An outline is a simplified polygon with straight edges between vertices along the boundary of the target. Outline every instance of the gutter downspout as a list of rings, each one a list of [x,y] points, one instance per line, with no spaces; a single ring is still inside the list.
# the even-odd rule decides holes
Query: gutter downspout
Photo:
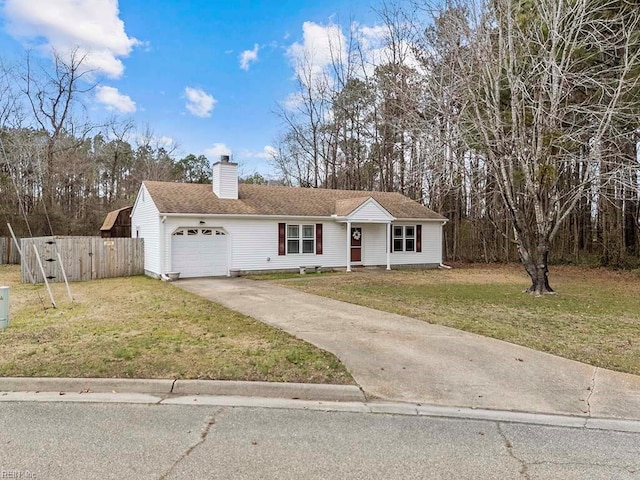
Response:
[[[438,268],[443,269],[452,269],[452,267],[444,264],[441,262],[440,261]],[[442,223],[442,228],[448,221],[448,220],[444,220]],[[441,259],[443,255],[444,245],[442,245],[441,257]],[[441,238],[442,236],[442,229],[441,231]]]
[[[166,241],[165,236],[165,223],[167,219],[166,215],[161,217],[159,237],[160,259],[161,259],[160,266],[160,272],[161,279],[166,272],[166,263],[167,257],[165,249],[165,245]]]
[[[391,239],[391,224],[390,222],[386,224],[386,259],[387,263],[386,268],[387,271],[391,270],[390,265],[390,261]]]

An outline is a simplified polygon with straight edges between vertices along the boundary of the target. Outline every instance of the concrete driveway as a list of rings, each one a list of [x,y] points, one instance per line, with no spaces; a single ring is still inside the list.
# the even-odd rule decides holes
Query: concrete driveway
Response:
[[[640,377],[602,369],[500,341],[394,314],[379,311],[285,288],[268,282],[233,278],[229,279],[187,279],[176,282],[177,286],[276,327],[334,354],[344,363],[368,397],[388,400],[429,404],[545,413],[640,419]]]

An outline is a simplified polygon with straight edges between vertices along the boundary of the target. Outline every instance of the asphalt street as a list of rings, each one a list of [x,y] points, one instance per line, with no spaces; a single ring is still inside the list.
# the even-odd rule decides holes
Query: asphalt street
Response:
[[[296,407],[265,408],[217,405],[52,402],[46,401],[0,401],[0,478],[75,479],[345,479],[349,478],[430,479],[640,479],[640,433],[471,419],[307,409]]]

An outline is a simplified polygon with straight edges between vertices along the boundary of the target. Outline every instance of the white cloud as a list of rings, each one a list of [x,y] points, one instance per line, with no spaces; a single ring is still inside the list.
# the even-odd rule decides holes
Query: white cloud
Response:
[[[118,0],[4,0],[3,13],[7,21],[7,30],[15,38],[27,41],[32,46],[50,52],[54,50],[64,56],[69,56],[75,49],[81,57],[86,56],[83,64],[86,69],[98,72],[116,79],[123,74],[124,68],[121,59],[129,55],[134,46],[143,44],[136,39],[127,35],[124,23],[119,17]]]
[[[351,28],[357,35],[363,62],[361,68],[360,75],[372,76],[377,66],[387,63],[398,62],[421,73],[425,73],[422,65],[415,55],[415,47],[408,38],[403,37],[397,38],[397,31],[395,34],[389,30],[389,27],[381,25],[371,26],[361,25],[354,23]],[[401,25],[398,30],[402,31],[405,26]],[[391,38],[392,34],[396,36],[392,42]],[[409,25],[405,27],[409,32]]]
[[[261,152],[244,151],[241,156],[246,158],[265,159],[272,159],[276,157],[278,153],[276,149],[270,145],[266,145]]]
[[[351,40],[347,40],[342,27],[335,24],[323,25],[308,21],[302,24],[303,37],[301,42],[293,43],[287,50],[287,55],[298,79],[304,87],[309,88],[312,95],[322,95],[336,86],[334,66],[340,68],[348,67],[350,75],[361,78],[373,77],[377,66],[392,62],[398,62],[423,74],[423,67],[415,55],[413,46],[407,38],[395,38],[391,47],[389,27],[382,25],[362,25],[354,22],[349,27]],[[299,93],[290,95],[283,103],[287,110],[294,111],[301,106],[302,100]],[[347,47],[350,41],[355,43],[357,50],[357,57],[354,62],[349,63],[349,54]],[[399,26],[401,37],[404,26]]]
[[[299,79],[304,85],[313,87],[325,81],[327,68],[334,63],[339,64],[346,61],[346,40],[340,26],[332,24],[325,26],[311,22],[303,22],[303,43],[296,42],[290,46],[287,52]]]
[[[163,148],[166,150],[174,150],[178,146],[176,141],[172,137],[164,136],[156,136],[152,131],[148,131],[144,132],[137,132],[133,134],[133,139],[137,146],[148,145],[154,148]]]
[[[176,145],[176,141],[171,137],[166,136],[162,136],[160,137],[155,139],[158,146],[167,149],[171,149],[175,147]]]
[[[267,159],[268,158],[273,158],[277,157],[278,153],[278,151],[273,147],[269,145],[268,145],[264,147],[263,152]]]
[[[189,112],[195,116],[203,118],[210,117],[213,109],[217,101],[211,95],[207,94],[204,90],[196,88],[186,87],[185,92],[187,99],[186,107]]]
[[[98,86],[96,90],[96,100],[100,103],[105,105],[108,110],[116,110],[122,113],[126,113],[128,114],[136,112],[136,103],[128,96],[120,93],[117,88],[108,86]]]
[[[292,112],[300,109],[304,107],[304,98],[300,92],[293,92],[287,96],[287,97],[284,101],[284,106],[286,110]]]
[[[363,37],[367,39],[371,42],[381,42],[388,38],[389,34],[389,27],[382,25],[377,25],[370,27],[365,25],[358,28]],[[357,27],[356,23],[353,25]]]
[[[394,48],[390,45],[388,28],[383,26],[376,26],[372,27],[362,26],[358,28],[359,36],[359,40],[362,47],[363,56],[365,63],[364,70],[369,76],[373,74],[376,66],[392,62],[398,62],[410,68],[420,71],[422,70],[422,66],[415,55],[413,45],[406,39],[396,39]]]
[[[211,147],[204,150],[205,155],[213,159],[218,159],[222,155],[231,155],[231,150],[228,146],[223,143],[216,143]]]
[[[254,44],[253,50],[246,50],[241,53],[240,58],[240,68],[248,71],[250,67],[250,64],[255,62],[258,60],[259,44]]]

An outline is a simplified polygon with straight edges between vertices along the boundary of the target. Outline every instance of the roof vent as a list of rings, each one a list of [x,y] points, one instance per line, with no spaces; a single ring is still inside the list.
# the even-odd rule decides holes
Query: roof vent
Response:
[[[221,155],[220,157],[220,161],[223,163],[229,163],[230,159],[230,155]]]

